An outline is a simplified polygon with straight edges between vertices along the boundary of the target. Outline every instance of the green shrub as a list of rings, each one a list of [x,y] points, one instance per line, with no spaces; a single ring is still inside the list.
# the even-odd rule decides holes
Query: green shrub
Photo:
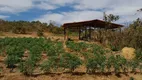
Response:
[[[21,62],[19,65],[20,72],[21,72],[25,75],[31,76],[32,75],[35,68],[36,63],[33,59],[32,61],[32,58],[28,58],[25,62]]]
[[[15,63],[16,65],[20,60],[18,56],[14,55],[8,55],[6,58],[5,63],[7,66],[7,68],[11,68],[10,72],[14,71],[12,70],[16,67]]]
[[[89,45],[83,42],[76,43],[72,41],[68,41],[66,44],[68,48],[72,49],[74,51],[79,52],[83,51],[89,47]]]
[[[94,72],[98,69],[98,64],[95,58],[89,58],[86,65],[87,71],[86,70],[87,73]]]
[[[43,50],[42,47],[41,47],[37,45],[33,46],[30,48],[30,57],[33,59],[31,60],[38,61],[41,59],[41,54]]]
[[[24,52],[24,48],[21,46],[14,45],[12,46],[7,47],[6,51],[7,55],[15,55],[19,57],[20,58],[23,56]]]
[[[64,52],[63,45],[61,42],[57,42],[56,44],[48,44],[50,45],[46,47],[46,51],[48,56],[58,56],[62,53]]]
[[[8,47],[6,51],[7,55],[5,62],[8,68],[11,68],[11,72],[15,66],[15,64],[19,63],[20,62],[22,57],[24,53],[24,49],[22,47],[16,46],[12,46],[14,47]]]
[[[99,54],[103,54],[101,55],[105,54],[106,50],[104,50],[101,46],[95,45],[93,47],[93,51],[94,55]]]
[[[137,60],[132,60],[130,63],[130,67],[132,70],[130,71],[135,72],[136,70],[139,66],[139,61]]]
[[[78,67],[81,65],[82,65],[82,59],[81,61],[79,57],[78,59],[78,57],[74,55],[69,53],[66,53],[62,55],[61,58],[60,64],[62,68],[65,68],[70,69],[71,73],[72,72]]]
[[[105,56],[101,54],[95,54],[94,58],[89,58],[87,61],[86,68],[87,66],[87,72],[94,72],[99,71],[104,72],[105,71],[106,63],[106,56]]]
[[[43,31],[39,30],[37,30],[37,34],[39,37],[44,36]]]
[[[142,61],[142,51],[140,50],[138,50],[134,53],[136,53],[136,59]]]
[[[60,61],[59,57],[53,56],[54,57],[49,57],[49,59],[45,61],[41,64],[41,70],[45,72],[46,73],[48,73],[52,71],[53,70],[57,71],[56,70],[60,67],[60,63],[59,65]]]

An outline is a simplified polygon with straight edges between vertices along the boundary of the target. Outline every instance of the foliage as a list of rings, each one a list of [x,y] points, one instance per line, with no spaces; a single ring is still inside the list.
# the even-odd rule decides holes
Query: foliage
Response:
[[[0,31],[5,32],[10,32],[18,34],[25,34],[31,32],[37,32],[38,37],[39,36],[43,36],[43,32],[46,31],[56,34],[62,34],[63,32],[63,28],[58,26],[52,22],[49,23],[49,25],[46,23],[42,23],[39,21],[31,21],[33,22],[25,21],[20,21],[22,20],[18,21],[10,21],[0,20]]]
[[[94,58],[89,58],[88,61],[86,65],[87,69],[87,72],[96,72],[98,70],[99,72],[99,69],[102,73],[103,72],[105,71],[106,61],[106,56],[105,56],[101,54],[95,54]]]
[[[43,32],[44,31],[38,30],[37,31],[37,35],[40,37],[44,35]]]
[[[105,50],[100,46],[96,45],[93,45],[93,51],[94,55],[99,54],[105,54]]]
[[[59,68],[59,64],[60,60],[59,62],[59,57],[53,56],[51,57],[47,60],[42,63],[41,66],[41,70],[45,72],[46,73],[51,72],[53,70],[57,70]]]
[[[136,57],[134,57],[138,60],[142,61],[142,51],[140,50],[138,50],[134,53],[136,53]]]
[[[32,60],[35,61],[35,62],[40,60],[41,56],[41,52],[44,51],[41,49],[43,48],[37,45],[34,46],[33,45],[30,49],[30,55]]]
[[[139,19],[138,19],[135,21],[126,28],[124,30],[123,29],[121,33],[116,31],[111,34],[112,35],[109,39],[109,45],[110,43],[113,48],[111,49],[120,50],[125,47],[127,46],[128,47],[132,47],[136,49],[136,50],[141,49],[142,51],[142,45],[140,44],[142,44],[141,40],[142,38],[141,33],[142,35],[142,21]]]
[[[104,11],[104,17],[103,17],[105,21],[110,23],[111,22],[116,21],[120,18],[119,17],[117,14],[116,16],[112,14],[107,15]]]
[[[20,73],[21,71],[24,75],[28,75],[31,76],[32,75],[35,68],[36,61],[35,63],[34,59],[33,61],[32,58],[29,58],[25,61],[20,63],[19,65]]]
[[[83,42],[76,43],[72,41],[68,41],[66,44],[68,48],[69,48],[74,51],[79,52],[80,52],[87,49],[88,48],[88,44],[87,44]]]
[[[63,45],[61,42],[57,42],[56,44],[52,43],[47,44],[46,48],[47,46],[46,51],[48,56],[58,56],[62,53],[64,52]]]
[[[81,62],[83,61],[79,60],[81,59],[76,56],[72,54],[68,53],[64,53],[61,57],[61,59],[60,63],[61,67],[65,68],[70,69],[71,73],[72,72],[83,63]]]
[[[22,47],[18,46],[14,46],[12,47],[8,47],[6,51],[7,55],[5,62],[7,66],[7,67],[12,69],[11,72],[15,66],[15,64],[19,63],[20,62],[22,57],[24,53],[24,49]]]
[[[130,71],[135,72],[136,71],[136,67],[137,69],[139,65],[139,61],[137,60],[132,60],[130,64],[130,68],[133,70]]]
[[[49,40],[51,39],[41,38],[11,38],[5,37],[7,38],[0,38],[0,48],[2,52],[5,51],[6,51],[7,56],[5,62],[7,66],[7,67],[11,68],[11,72],[17,65],[19,67],[20,71],[26,75],[32,75],[35,69],[38,68],[39,68],[39,64],[43,61],[42,64],[40,66],[41,70],[46,73],[49,73],[53,71],[63,70],[66,69],[72,71],[72,72],[77,68],[83,64],[84,65],[85,63],[87,70],[87,72],[102,72],[100,73],[106,72],[110,72],[115,71],[115,73],[119,73],[122,69],[123,72],[129,72],[129,70],[135,72],[136,72],[136,69],[140,69],[138,70],[142,71],[141,58],[142,52],[141,54],[141,49],[137,50],[136,53],[136,57],[132,60],[127,60],[123,57],[119,55],[116,55],[112,54],[111,56],[107,56],[106,51],[103,47],[93,44],[88,44],[84,42],[74,43],[76,42],[70,41],[69,41],[66,43],[68,48],[69,48],[77,53],[81,53],[85,58],[85,60],[79,58],[81,57],[77,56],[71,52],[69,53],[67,53],[64,51],[63,44],[62,42],[57,42]],[[29,54],[27,59],[23,58],[23,55],[26,49],[27,50],[29,51]],[[43,53],[47,53],[47,57],[45,61],[44,62],[41,55]]]

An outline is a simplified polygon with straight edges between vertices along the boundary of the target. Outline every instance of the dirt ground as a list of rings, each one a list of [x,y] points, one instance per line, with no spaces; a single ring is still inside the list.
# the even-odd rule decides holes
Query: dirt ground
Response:
[[[127,75],[123,74],[122,74],[118,76],[117,76],[114,74],[94,74],[78,73],[80,74],[76,73],[73,74],[69,73],[64,73],[56,74],[58,73],[50,74],[44,74],[36,75],[31,77],[25,76],[24,75],[19,72],[21,71],[15,70],[15,72],[11,73],[10,74],[9,69],[6,68],[4,64],[4,57],[1,57],[0,55],[0,80],[130,80],[130,77],[133,77],[134,79],[135,80],[142,80],[142,74],[138,73],[140,74],[128,73]],[[24,34],[20,34],[6,33],[1,33],[0,36],[1,38],[8,37],[39,37],[35,34],[37,33]],[[47,32],[48,33],[44,33],[45,37],[50,38],[54,40],[59,40],[63,41],[64,39],[63,35],[59,36],[57,36]],[[70,37],[76,39],[79,37]],[[84,69],[80,69],[79,71],[83,70]]]
[[[30,77],[24,76],[23,74],[19,73],[10,73],[6,75],[1,75],[0,78],[0,80],[130,80],[130,77],[133,77],[134,79],[135,80],[142,80],[142,75],[140,74],[132,74],[124,75],[124,74],[119,76],[119,77],[113,74],[111,75],[103,75],[91,74],[93,75],[85,74],[79,74],[81,75],[73,74],[55,74],[41,75]]]
[[[30,32],[27,34],[16,34],[9,32],[0,32],[0,38],[9,37],[30,37],[34,38],[38,37],[36,33],[37,32]],[[57,40],[62,41],[64,40],[64,35],[56,35],[48,32],[44,32],[44,37],[49,38],[53,40]],[[70,36],[68,37],[74,40],[78,40],[78,36]]]

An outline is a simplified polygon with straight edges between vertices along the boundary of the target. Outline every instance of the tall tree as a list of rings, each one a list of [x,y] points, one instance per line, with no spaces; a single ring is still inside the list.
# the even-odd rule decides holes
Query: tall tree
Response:
[[[119,16],[117,15],[110,14],[108,15],[104,12],[103,20],[106,22],[107,26],[105,27],[110,27],[111,26],[110,23],[115,21],[119,20]]]

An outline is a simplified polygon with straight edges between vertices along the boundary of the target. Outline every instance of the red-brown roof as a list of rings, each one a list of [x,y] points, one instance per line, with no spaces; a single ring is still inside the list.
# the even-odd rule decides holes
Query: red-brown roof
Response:
[[[66,28],[66,27],[69,28],[73,28],[80,27],[89,26],[97,28],[105,28],[107,24],[105,21],[100,20],[96,19],[97,20],[84,21],[80,22],[68,23],[63,24],[63,27]],[[108,29],[118,28],[123,27],[123,25],[112,23],[110,23],[110,25]]]

